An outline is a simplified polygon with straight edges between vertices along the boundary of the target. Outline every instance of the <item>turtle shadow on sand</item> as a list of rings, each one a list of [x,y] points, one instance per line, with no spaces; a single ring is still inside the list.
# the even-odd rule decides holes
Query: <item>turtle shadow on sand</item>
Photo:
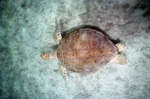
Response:
[[[67,34],[72,32],[73,31],[74,31],[78,29],[87,28],[96,30],[102,33],[107,37],[115,44],[122,42],[123,41],[118,40],[120,39],[115,40],[110,37],[107,33],[100,28],[95,26],[89,25],[80,25],[75,27],[74,27],[68,30],[66,30],[65,31],[61,33],[62,38]],[[54,45],[50,48],[53,50],[56,50],[58,46],[59,45]],[[56,28],[59,28],[60,30],[64,30],[63,28],[63,24],[62,26]],[[43,52],[43,51],[42,50],[42,52]]]

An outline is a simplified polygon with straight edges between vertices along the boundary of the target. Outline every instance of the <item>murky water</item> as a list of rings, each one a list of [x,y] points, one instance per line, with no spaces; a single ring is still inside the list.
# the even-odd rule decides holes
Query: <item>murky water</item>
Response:
[[[150,2],[146,1],[134,0],[130,1],[124,0],[91,0],[93,1],[81,0],[77,1],[73,0],[12,0],[1,0],[0,3],[0,69],[0,99],[149,99],[150,97],[150,25],[150,17],[148,12],[150,9]],[[129,62],[125,65],[120,65],[113,63],[108,63],[102,71],[87,75],[83,75],[75,73],[68,71],[67,81],[66,82],[59,71],[60,62],[57,60],[45,61],[40,58],[42,53],[50,51],[54,51],[57,47],[53,37],[56,30],[59,26],[61,32],[63,33],[71,29],[85,25],[97,27],[105,31],[107,36],[114,41],[119,41],[123,43],[127,46],[126,50],[122,52],[126,57]]]

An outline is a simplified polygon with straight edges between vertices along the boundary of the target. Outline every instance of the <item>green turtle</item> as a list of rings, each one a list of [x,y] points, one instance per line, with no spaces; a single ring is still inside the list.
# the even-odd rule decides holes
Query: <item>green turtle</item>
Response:
[[[56,51],[50,52],[45,53],[41,55],[42,59],[46,60],[55,59],[57,58],[61,63],[60,69],[62,73],[62,74],[66,79],[67,71],[68,70],[79,73],[86,74],[97,71],[99,70],[109,62],[115,62],[122,65],[127,63],[127,59],[121,54],[119,54],[119,52],[125,49],[125,45],[124,45],[120,43],[116,44],[116,45],[111,41],[102,33],[99,31],[95,29],[87,28],[79,28],[81,29],[77,29],[67,34],[62,38],[59,28],[56,33],[55,41],[58,45],[58,47]]]

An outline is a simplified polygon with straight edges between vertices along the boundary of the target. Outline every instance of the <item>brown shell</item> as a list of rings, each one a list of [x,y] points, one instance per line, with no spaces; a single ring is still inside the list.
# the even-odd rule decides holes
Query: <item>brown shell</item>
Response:
[[[58,47],[57,52],[57,56],[60,61],[61,61],[62,65],[66,67],[66,69],[76,72],[85,73],[93,72],[98,70],[109,62],[118,52],[118,48],[104,35],[100,32],[96,30],[87,28],[83,28],[74,31],[68,34],[63,38],[62,39]]]

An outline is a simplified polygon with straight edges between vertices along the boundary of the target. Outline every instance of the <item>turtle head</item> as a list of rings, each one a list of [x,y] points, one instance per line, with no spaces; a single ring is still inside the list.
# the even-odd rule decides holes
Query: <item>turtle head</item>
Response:
[[[55,51],[53,52],[43,53],[41,56],[42,59],[47,60],[53,59],[56,58],[56,52]]]
[[[43,53],[41,56],[41,58],[45,60],[49,60],[50,58],[50,54],[46,53]]]

